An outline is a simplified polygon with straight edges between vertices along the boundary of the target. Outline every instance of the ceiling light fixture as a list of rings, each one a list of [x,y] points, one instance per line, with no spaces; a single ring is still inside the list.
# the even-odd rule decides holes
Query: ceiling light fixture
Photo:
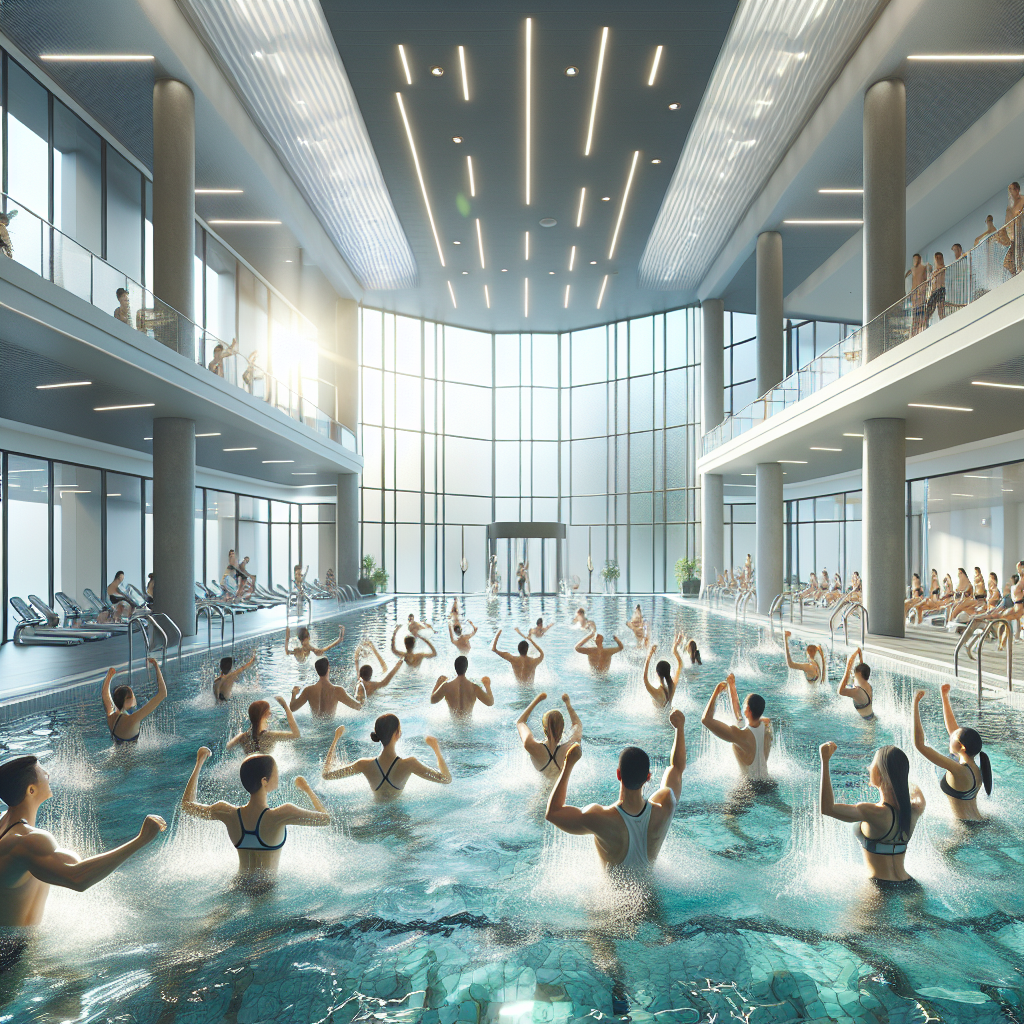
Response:
[[[578,76],[579,72],[579,68],[575,66],[569,66],[565,69],[564,73],[566,77],[574,77]]]
[[[467,162],[470,190],[471,197],[475,197],[475,181],[472,160],[471,156],[467,154]]]
[[[819,188],[818,190],[819,194],[864,194],[864,188]]]
[[[457,304],[454,291],[452,284],[450,280],[448,280],[447,285],[453,305],[453,308],[457,308]]]
[[[660,164],[662,161],[658,158],[654,158],[651,160],[651,164],[656,165]]]
[[[40,54],[39,59],[50,61],[95,62],[141,62],[155,60],[154,55],[140,54]]]
[[[1024,61],[1024,54],[1010,54],[914,54],[908,55],[907,60],[928,61]]]
[[[598,61],[587,137],[584,153],[585,156],[589,156],[591,151],[596,113],[597,108],[607,40],[609,30],[606,25],[602,30]]]
[[[430,67],[430,72],[432,76],[437,77],[441,77],[444,73],[444,68],[438,65]]]
[[[1024,385],[993,382],[981,381],[976,380],[971,382],[974,386],[983,386],[1007,389],[1016,390],[1024,390]]]
[[[590,260],[590,265],[597,265],[597,261],[596,260],[592,260],[591,262]]]
[[[258,448],[254,446],[248,447],[239,447],[223,448],[222,451],[226,452],[230,452],[253,451],[258,450]]]
[[[992,476],[983,475],[971,474],[962,474],[963,478],[968,479],[980,479],[989,480],[996,478]]]
[[[972,494],[963,493],[957,492],[951,492],[951,496],[956,496],[968,498],[972,498],[975,496]]]
[[[412,81],[410,69],[407,59],[404,47],[402,44],[398,44],[398,50],[399,54],[407,82],[408,85],[412,85]]]
[[[861,433],[844,433],[842,436],[863,438],[864,435]]]
[[[580,227],[582,222],[586,189],[585,187],[581,187],[581,192],[576,223],[576,227]]]
[[[778,464],[801,464],[806,465],[808,461],[804,460],[777,460]]]
[[[262,460],[262,464],[294,464],[295,460],[287,459],[288,460],[283,459],[281,460]]]
[[[525,48],[525,204],[530,206],[531,196],[530,186],[531,152],[531,66],[532,44],[532,19],[527,17],[525,27],[526,31]]]
[[[639,155],[639,151],[635,151],[632,160],[616,223],[608,255],[608,260],[612,259],[615,249],[629,193],[633,179]]]
[[[681,104],[678,102],[672,102],[668,104],[668,109],[671,111],[676,111],[680,109]]]
[[[782,224],[805,226],[830,226],[863,225],[863,219],[784,219]]]
[[[923,438],[919,437],[905,437],[906,442],[907,441],[923,441]]]
[[[814,451],[838,452],[842,452],[843,449],[839,448],[824,447],[816,446],[811,446],[809,450]]]
[[[463,276],[468,276],[469,273],[470,272],[465,270],[461,272]]]
[[[146,441],[151,441],[154,439],[151,437],[144,437],[143,440]]]
[[[974,412],[973,408],[920,403],[908,403],[908,407],[940,410],[947,411]]]
[[[153,407],[155,403],[150,402],[148,403],[141,403],[117,405],[100,407],[94,407],[94,411],[115,411]]]
[[[417,175],[439,257],[442,267],[446,265],[425,185],[415,144],[401,94],[396,92],[396,96],[412,154]]]
[[[452,139],[453,143],[460,144],[464,141],[462,136],[453,136]]]
[[[659,45],[656,49],[648,81],[648,86],[653,86],[663,50],[663,46]]]
[[[318,475],[314,472],[303,471],[301,472],[292,472],[291,475],[300,476]]]
[[[453,240],[453,245],[461,245],[461,241],[459,240]]]
[[[528,317],[529,311],[529,277],[524,278],[524,317]]]
[[[35,386],[37,390],[55,389],[91,385],[92,381],[74,381],[72,382],[68,382]]]
[[[195,188],[193,194],[200,195],[206,194],[215,195],[242,194],[244,189],[238,188]]]
[[[530,257],[530,234],[528,230],[525,233],[524,260],[528,261]]]
[[[570,272],[573,270],[575,259],[576,251],[576,247],[574,244],[571,248],[570,257],[568,268]]]
[[[458,48],[461,71],[463,88],[464,100],[468,102],[470,97],[469,96],[468,81],[464,48],[461,44]]]
[[[611,201],[611,197],[609,196],[605,196],[603,197],[602,197],[601,201],[607,202]]]
[[[565,289],[564,298],[563,308],[568,308],[570,292],[570,285],[567,284]]]
[[[281,220],[269,219],[211,219],[207,223],[211,225],[228,226],[272,226],[282,224]]]
[[[481,223],[479,218],[476,218],[476,231],[481,269],[485,269],[485,260],[483,246],[482,242]]]
[[[606,274],[603,279],[598,298],[596,308],[600,309],[601,307],[610,275]]]
[[[484,291],[486,308],[489,309],[491,308],[488,285],[484,285]]]
[[[757,475],[754,473],[741,473],[740,475],[744,477],[754,477]]]

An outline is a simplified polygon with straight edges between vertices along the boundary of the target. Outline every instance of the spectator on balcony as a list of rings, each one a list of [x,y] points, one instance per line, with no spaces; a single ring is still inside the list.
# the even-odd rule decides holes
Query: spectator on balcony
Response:
[[[929,264],[923,264],[921,254],[915,253],[912,258],[912,267],[906,272],[905,277],[911,277],[910,301],[912,309],[912,321],[911,336],[915,335],[921,331],[927,322],[926,308],[927,290],[927,283],[933,267]]]
[[[937,309],[940,321],[945,315],[946,281],[946,267],[943,254],[937,251],[934,255],[935,260],[934,271],[930,279],[931,294],[928,299],[926,310],[926,323]]]
[[[13,259],[13,244],[8,231],[8,227],[11,218],[18,211],[12,211],[5,213],[0,213],[0,254],[8,258]]]
[[[1021,224],[1021,215],[1024,210],[1024,199],[1021,195],[1019,182],[1011,182],[1008,188],[1008,205],[1006,210],[1004,228],[998,233],[998,240],[1008,248],[1003,264],[1010,274],[1015,274],[1024,267],[1024,231]]]
[[[119,303],[117,308],[113,311],[113,316],[128,326],[132,326],[129,293],[125,288],[118,288],[115,293]]]
[[[982,240],[995,233],[997,230],[994,224],[993,215],[987,215],[986,220],[985,229],[982,234],[976,237],[974,241],[975,246],[979,244]]]
[[[233,339],[230,347],[226,348],[220,342],[214,347],[213,358],[207,368],[218,376],[224,377],[224,360],[238,354],[238,346],[237,339]]]
[[[255,349],[247,358],[247,364],[242,376],[243,383],[252,395],[255,382],[266,379],[263,369],[258,365],[259,351]]]

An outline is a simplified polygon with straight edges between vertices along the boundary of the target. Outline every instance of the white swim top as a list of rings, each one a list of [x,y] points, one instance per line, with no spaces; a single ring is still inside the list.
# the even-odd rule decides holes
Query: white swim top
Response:
[[[766,780],[770,778],[767,767],[767,761],[765,751],[765,723],[762,719],[757,726],[751,726],[748,722],[747,727],[754,737],[755,741],[755,753],[753,762],[747,765],[740,761],[741,770],[749,778],[755,780]]]
[[[627,830],[628,836],[628,847],[626,855],[621,863],[614,865],[614,869],[635,870],[645,870],[651,865],[648,856],[648,828],[651,810],[651,805],[649,801],[645,801],[643,810],[636,816],[630,814],[617,804],[616,807]]]

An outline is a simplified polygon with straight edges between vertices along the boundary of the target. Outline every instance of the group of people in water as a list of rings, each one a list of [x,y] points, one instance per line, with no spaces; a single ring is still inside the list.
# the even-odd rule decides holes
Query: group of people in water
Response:
[[[277,744],[302,738],[294,713],[306,705],[317,719],[333,719],[339,704],[360,711],[406,665],[415,668],[438,653],[426,634],[434,628],[409,614],[402,649],[396,645],[399,626],[392,635],[391,649],[398,659],[390,668],[372,640],[362,639],[354,653],[354,692],[331,681],[327,651],[344,640],[343,627],[335,641],[318,648],[303,626],[294,648],[286,631],[285,653],[301,662],[315,653],[315,683],[293,687],[290,701],[277,695],[287,728],[273,728],[271,703],[261,698],[248,705],[249,728],[229,738],[224,751],[242,750],[239,778],[248,800],[202,804],[197,795],[200,771],[213,751],[201,746],[181,799],[182,812],[197,819],[221,821],[239,856],[239,883],[259,887],[272,883],[290,826],[326,826],[332,815],[304,777],[294,779],[310,806],[270,803],[280,780],[273,750]],[[614,804],[577,807],[568,802],[571,774],[582,755],[583,726],[567,692],[560,696],[564,709],[550,708],[541,716],[541,732],[535,735],[528,722],[548,694],[538,693],[514,723],[525,753],[538,773],[553,783],[545,819],[566,833],[593,836],[599,859],[612,875],[646,869],[658,856],[679,801],[686,764],[685,714],[672,704],[684,677],[692,682],[703,661],[695,639],[676,634],[671,649],[674,664],[655,657],[657,649],[639,604],[627,625],[646,650],[642,682],[655,707],[666,711],[672,739],[660,787],[646,799],[642,791],[651,778],[650,755],[634,745],[621,751],[616,772],[619,795]],[[50,884],[84,889],[105,877],[167,827],[160,816],[147,815],[137,836],[122,847],[85,859],[58,847],[53,835],[35,826],[38,809],[51,795],[46,768],[32,755],[22,755],[0,764],[0,798],[8,807],[0,822],[0,925],[30,925],[40,921]],[[822,743],[820,813],[853,824],[871,878],[882,886],[913,885],[903,860],[926,801],[919,788],[910,786],[908,756],[895,745],[878,749],[868,777],[880,793],[877,802],[836,803],[829,771],[837,744]],[[389,712],[377,716],[369,739],[381,747],[378,755],[348,761],[337,753],[346,726],[337,727],[321,770],[324,781],[362,775],[376,800],[395,800],[413,776],[439,784],[451,784],[453,776],[435,737],[424,736],[437,767],[398,752],[403,730],[398,716]],[[751,692],[741,700],[731,673],[711,691],[700,724],[732,748],[741,773],[756,792],[772,785],[769,762],[775,738],[763,695]],[[949,753],[928,746],[920,715],[923,690],[914,699],[914,745],[943,772],[940,785],[959,820],[981,821],[976,799],[982,788],[991,793],[993,775],[978,732],[957,723],[945,684],[940,690]],[[469,679],[469,633],[454,601],[446,623],[455,649],[454,676],[439,675],[430,693],[430,703],[445,702],[454,717],[469,717],[475,705],[494,706],[491,678]],[[157,661],[149,659],[157,681],[157,693],[140,707],[131,686],[112,687],[113,668],[105,676],[100,697],[114,747],[132,748],[139,739],[141,724],[166,698],[167,688]],[[553,626],[539,618],[520,641],[515,654],[499,650],[500,629],[490,645],[520,683],[531,684],[545,653],[538,642]],[[866,722],[875,719],[871,673],[859,649],[850,655],[837,690]],[[575,646],[598,676],[605,673],[624,645],[616,636],[608,646],[582,607],[572,622],[586,634]],[[804,661],[793,657],[787,631],[784,648],[788,666],[812,684],[828,684],[828,661],[819,645],[806,644]],[[231,657],[222,658],[211,691],[217,704],[230,703],[234,684],[256,665],[255,654],[237,666]],[[726,695],[727,715],[719,717],[717,703]]]

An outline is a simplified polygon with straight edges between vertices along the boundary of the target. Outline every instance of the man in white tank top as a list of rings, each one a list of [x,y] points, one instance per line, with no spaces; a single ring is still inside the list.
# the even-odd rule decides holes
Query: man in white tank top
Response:
[[[575,742],[566,753],[563,768],[549,798],[546,819],[564,832],[574,835],[593,835],[596,849],[603,864],[608,870],[634,872],[645,871],[658,856],[677,806],[686,759],[683,713],[675,708],[669,717],[674,733],[669,765],[663,775],[661,787],[647,799],[643,795],[643,787],[651,778],[649,756],[638,747],[626,747],[620,756],[616,777],[620,782],[619,801],[609,806],[594,804],[582,809],[565,803],[571,770],[581,757],[581,746]]]
[[[770,779],[767,764],[773,738],[770,719],[763,717],[765,699],[756,693],[747,694],[741,714],[734,675],[730,673],[726,681],[719,683],[711,696],[702,718],[702,724],[716,736],[731,743],[742,773],[752,780],[765,781]],[[737,725],[732,725],[715,719],[715,707],[718,697],[728,688]]]

